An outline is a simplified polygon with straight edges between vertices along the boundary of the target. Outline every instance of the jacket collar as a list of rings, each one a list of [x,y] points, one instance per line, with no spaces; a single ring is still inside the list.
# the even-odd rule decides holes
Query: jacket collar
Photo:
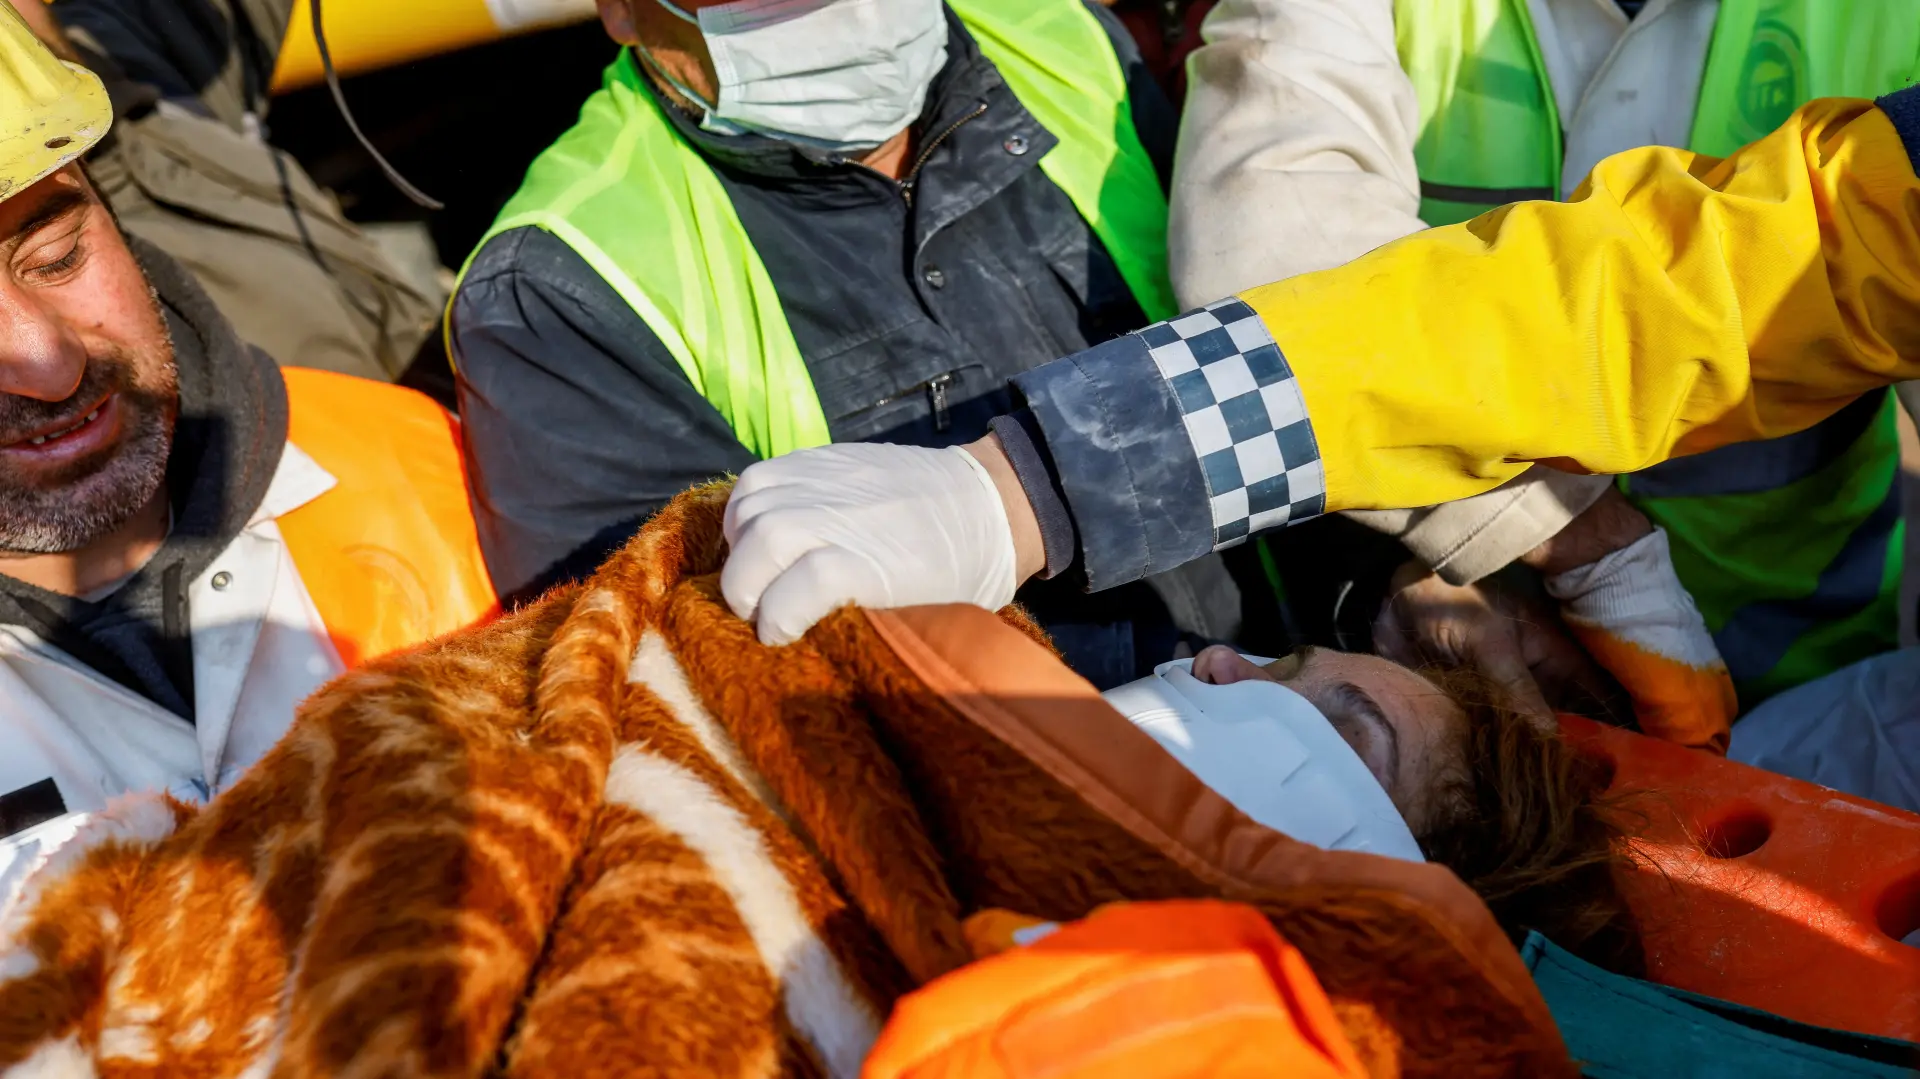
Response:
[[[249,527],[284,516],[306,505],[337,486],[337,480],[295,444],[287,441],[271,482],[259,506],[248,523]]]

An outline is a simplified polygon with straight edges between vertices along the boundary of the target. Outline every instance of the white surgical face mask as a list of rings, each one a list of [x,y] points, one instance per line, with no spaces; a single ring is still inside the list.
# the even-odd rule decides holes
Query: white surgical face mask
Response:
[[[947,28],[941,0],[739,0],[688,12],[668,0],[657,0],[663,8],[700,28],[718,77],[717,101],[707,101],[667,75],[640,47],[636,50],[670,85],[706,110],[705,129],[727,134],[749,131],[828,151],[844,153],[872,149],[906,128],[920,115],[929,85],[946,61]]]
[[[1102,694],[1109,703],[1153,738],[1188,770],[1254,820],[1302,842],[1326,849],[1363,851],[1414,861],[1425,861],[1413,835],[1372,771],[1320,711],[1296,692],[1275,682],[1250,680],[1222,686],[1203,683],[1190,674],[1190,659],[1158,665],[1153,675]]]

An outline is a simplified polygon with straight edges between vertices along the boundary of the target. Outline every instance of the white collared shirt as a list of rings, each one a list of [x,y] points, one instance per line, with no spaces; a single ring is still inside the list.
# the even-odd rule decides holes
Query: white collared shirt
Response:
[[[185,801],[203,801],[227,787],[284,734],[300,701],[345,668],[282,540],[277,519],[331,490],[336,481],[304,452],[288,443],[258,511],[224,551],[189,586],[195,717],[189,722],[82,664],[22,625],[0,625],[0,796],[52,779],[68,814],[0,840],[0,911],[4,911],[21,879],[93,814],[122,794],[166,791]]]

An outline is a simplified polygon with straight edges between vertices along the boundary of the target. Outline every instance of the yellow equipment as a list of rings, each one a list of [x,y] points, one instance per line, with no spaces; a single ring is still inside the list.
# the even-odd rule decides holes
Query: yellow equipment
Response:
[[[325,34],[335,69],[342,77],[361,73],[538,29],[581,21],[595,16],[595,0],[323,0]],[[296,0],[272,83],[273,92],[284,92],[320,82],[325,75],[312,32],[308,0]]]
[[[106,134],[112,123],[112,108],[101,81],[86,69],[59,59],[42,44],[11,5],[0,2],[0,115],[7,122],[0,126],[0,200],[4,200],[80,157]]]

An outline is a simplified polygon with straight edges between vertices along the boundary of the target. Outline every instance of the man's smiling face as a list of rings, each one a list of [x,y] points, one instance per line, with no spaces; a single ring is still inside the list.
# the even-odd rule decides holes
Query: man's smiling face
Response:
[[[78,169],[70,165],[0,204],[0,435],[0,550],[38,554],[73,551],[114,530],[153,498],[164,477],[179,403],[172,345],[156,298],[111,216]]]

